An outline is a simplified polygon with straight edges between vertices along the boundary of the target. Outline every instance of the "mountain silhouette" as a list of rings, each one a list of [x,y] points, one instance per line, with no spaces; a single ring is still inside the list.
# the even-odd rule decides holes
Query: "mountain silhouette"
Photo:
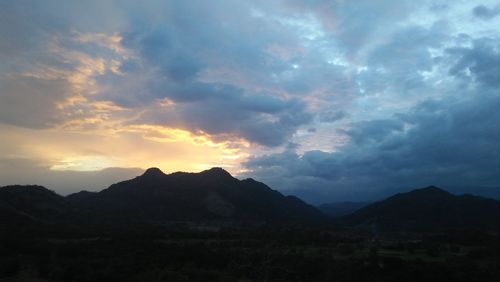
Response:
[[[8,186],[0,188],[0,224],[35,223],[61,223],[129,221],[142,222],[192,221],[263,222],[315,222],[324,221],[326,216],[317,209],[307,204],[295,196],[285,196],[262,183],[250,178],[242,180],[237,179],[221,168],[214,168],[197,173],[178,172],[166,174],[157,168],[150,168],[138,177],[114,184],[99,192],[90,192],[84,191],[63,197],[41,186]],[[406,193],[397,194],[382,201],[365,206],[348,215],[335,219],[338,224],[360,228],[373,228],[390,231],[435,231],[458,230],[500,230],[500,202],[492,199],[469,195],[456,196],[436,187],[431,186]],[[354,205],[347,204],[349,209]]]
[[[364,202],[335,202],[331,203],[327,203],[317,206],[317,208],[325,214],[333,218],[344,216],[350,214],[363,207],[368,205],[368,203]]]
[[[261,221],[295,221],[318,220],[324,217],[321,212],[297,198],[292,196],[285,196],[262,183],[252,179],[238,180],[222,168],[214,168],[197,173],[176,172],[171,174],[166,174],[157,168],[149,168],[142,175],[135,178],[114,184],[98,193],[82,192],[70,195],[67,198],[73,206],[86,211],[107,216],[151,221],[178,220],[217,220],[240,221],[250,220]]]
[[[457,196],[437,187],[432,186],[414,190],[407,193],[401,193],[362,208],[350,215],[343,217],[338,221],[342,224],[359,227],[374,228],[381,230],[396,231],[434,231],[457,230],[500,230],[500,202],[495,200],[471,195],[465,195]]]
[[[70,216],[70,206],[68,201],[63,197],[41,186],[33,185],[24,186],[16,185],[0,187],[0,218],[3,223],[21,223],[30,222],[34,223],[58,220],[62,220]]]

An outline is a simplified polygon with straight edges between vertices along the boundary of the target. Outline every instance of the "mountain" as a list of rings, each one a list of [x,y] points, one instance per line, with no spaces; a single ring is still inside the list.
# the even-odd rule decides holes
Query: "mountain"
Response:
[[[500,200],[500,187],[493,187],[471,186],[454,186],[456,187],[451,187],[447,188],[448,191],[454,194],[471,194],[488,198],[497,199],[495,200]]]
[[[333,203],[328,203],[317,206],[317,208],[325,214],[333,218],[335,218],[343,216],[350,214],[363,207],[368,205],[368,203],[364,202],[335,202]]]
[[[164,174],[159,168],[149,168],[144,174],[133,179],[114,184],[98,193],[84,192],[70,195],[66,198],[71,204],[81,210],[114,218],[124,218],[134,220],[159,221],[167,221],[190,220],[194,221],[213,220],[236,221],[313,221],[324,218],[323,214],[315,208],[292,196],[285,196],[262,183],[251,179],[239,180],[233,177],[226,171],[220,168],[214,168],[198,173],[192,173],[178,172],[170,174]]]
[[[469,195],[458,196],[436,187],[430,187],[414,190],[410,192],[397,194],[382,201],[367,206],[349,215],[339,219],[339,223],[349,226],[373,228],[389,231],[434,231],[457,230],[500,230],[500,202],[492,199]]]
[[[41,186],[31,185],[26,186],[16,185],[0,187],[0,223],[17,223],[40,222],[45,222],[57,220],[63,220],[70,216],[70,206],[65,198]]]

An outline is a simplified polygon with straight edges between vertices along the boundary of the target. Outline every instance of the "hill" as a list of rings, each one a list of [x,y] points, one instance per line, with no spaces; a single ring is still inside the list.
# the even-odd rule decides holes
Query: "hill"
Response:
[[[192,173],[178,172],[170,174],[165,174],[157,168],[149,168],[144,174],[133,179],[114,184],[108,188],[97,193],[81,192],[67,197],[71,204],[87,211],[111,217],[153,221],[172,221],[183,220],[196,221],[213,220],[236,221],[315,221],[324,217],[321,212],[297,198],[292,196],[285,196],[262,183],[251,179],[239,180],[233,177],[226,171],[220,168],[214,168],[198,173]]]
[[[339,219],[339,223],[349,226],[371,228],[388,231],[435,231],[458,230],[500,230],[500,202],[492,199],[469,195],[458,196],[436,187],[430,187],[414,190],[410,192],[397,194],[382,201],[367,206],[349,215]]]
[[[370,203],[362,202],[336,202],[332,203],[328,203],[317,206],[317,208],[325,214],[333,218],[335,218],[347,215],[352,213],[369,204]]]
[[[41,186],[31,185],[25,186],[13,185],[0,188],[0,215],[1,223],[22,223],[49,222],[63,220],[71,216],[70,213],[71,209],[69,204],[65,198]]]

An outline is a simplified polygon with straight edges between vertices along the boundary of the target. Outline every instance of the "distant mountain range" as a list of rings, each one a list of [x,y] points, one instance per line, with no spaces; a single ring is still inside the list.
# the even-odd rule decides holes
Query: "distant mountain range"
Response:
[[[99,192],[90,192],[84,191],[63,197],[41,186],[9,186],[0,188],[0,205],[1,219],[5,218],[4,222],[61,222],[74,219],[109,220],[153,222],[178,221],[277,221],[283,222],[294,221],[308,222],[322,220],[326,218],[320,211],[293,196],[285,196],[262,183],[252,179],[238,180],[221,168],[214,168],[198,173],[189,173],[179,172],[167,174],[156,168],[149,168],[144,174],[133,179],[114,184]]]
[[[285,196],[262,183],[252,179],[238,180],[221,168],[214,168],[198,173],[179,172],[167,174],[156,168],[150,168],[138,177],[114,184],[99,192],[90,192],[84,191],[63,197],[41,186],[8,186],[0,188],[0,225],[32,223],[44,224],[91,223],[120,223],[129,222],[158,223],[182,221],[215,222],[326,222],[329,214],[329,219],[338,225],[351,228],[368,228],[383,231],[437,231],[474,229],[500,231],[500,202],[492,199],[469,195],[458,196],[433,186],[404,193],[397,194],[382,201],[371,204],[346,202],[319,206],[319,209],[309,205],[294,196]]]
[[[466,194],[458,196],[436,187],[432,186],[414,190],[410,192],[397,194],[382,201],[364,207],[347,216],[340,218],[338,222],[343,225],[361,228],[372,228],[376,230],[391,231],[435,231],[458,230],[500,230],[500,201]]]
[[[318,209],[324,213],[324,214],[333,218],[335,218],[351,214],[357,210],[358,210],[363,207],[368,205],[370,203],[364,202],[334,202],[332,203],[328,203],[317,206]]]

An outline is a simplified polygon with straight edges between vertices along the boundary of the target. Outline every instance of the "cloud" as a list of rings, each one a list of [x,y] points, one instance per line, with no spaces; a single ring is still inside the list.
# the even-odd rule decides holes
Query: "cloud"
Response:
[[[427,29],[419,26],[409,26],[396,31],[387,41],[374,48],[368,53],[366,65],[369,66],[368,70],[361,72],[360,78],[361,86],[372,92],[381,91],[406,92],[421,88],[423,84],[424,77],[422,73],[431,71],[435,63],[430,49],[439,49],[443,43],[448,41],[447,28],[446,24],[442,22],[437,22]]]
[[[450,74],[461,78],[466,81],[473,80],[484,86],[491,87],[496,87],[500,86],[500,81],[498,78],[500,75],[500,52],[498,49],[498,41],[490,38],[480,38],[472,42],[472,47],[468,48],[451,48],[447,50],[453,57],[458,58],[450,70]]]
[[[313,115],[307,112],[305,103],[295,99],[284,100],[268,95],[244,95],[241,91],[230,86],[207,84],[198,84],[197,88],[203,90],[192,94],[193,101],[179,103],[172,107],[166,107],[145,112],[135,123],[153,123],[165,126],[184,128],[195,132],[201,131],[211,135],[232,135],[237,138],[242,138],[260,144],[268,146],[277,146],[286,142],[298,127],[311,121]],[[204,93],[200,97],[196,97],[197,93]],[[186,95],[191,95],[190,92],[186,92]]]
[[[19,77],[14,79],[0,78],[0,83],[3,87],[0,91],[0,121],[5,123],[32,128],[44,128],[52,126],[61,121],[62,117],[58,115],[57,103],[63,100],[71,87],[66,81],[58,79],[53,80],[45,79],[38,79],[30,77]]]
[[[63,29],[55,19],[44,19],[28,8],[28,3],[1,2],[0,7],[0,16],[2,20],[0,27],[0,59],[3,63],[0,67],[0,116],[0,122],[34,128],[39,128],[51,126],[60,120],[57,109],[57,103],[66,98],[70,85],[63,79],[52,77],[41,77],[32,71],[36,66],[48,63],[58,64],[60,67],[64,67],[62,63],[54,60],[46,54],[45,48],[52,32]]]
[[[495,74],[498,55],[488,40],[482,39],[475,42],[471,48],[461,48],[449,51],[449,60],[457,63],[449,65],[450,73],[458,80],[453,89],[454,95],[425,99],[406,111],[394,114],[389,118],[356,122],[346,129],[340,129],[341,133],[349,137],[349,142],[335,152],[309,151],[299,154],[292,149],[281,153],[252,157],[244,165],[250,170],[247,174],[267,182],[284,191],[300,194],[310,201],[317,202],[328,198],[338,200],[355,199],[364,199],[373,200],[390,191],[432,185],[437,185],[449,188],[464,186],[482,186],[497,187],[500,183],[500,149],[498,142],[500,135],[500,115],[497,110],[500,105],[497,81],[491,79]]]
[[[273,147],[285,144],[293,135],[299,127],[308,124],[312,119],[313,114],[309,112],[307,104],[302,98],[289,96],[284,90],[289,88],[273,82],[273,77],[292,69],[292,64],[285,59],[268,51],[273,46],[295,46],[298,38],[283,26],[264,18],[252,16],[246,5],[237,5],[232,13],[221,11],[222,3],[215,5],[197,4],[182,4],[173,2],[166,4],[167,14],[172,16],[163,19],[163,23],[154,27],[143,27],[123,34],[122,46],[133,54],[120,69],[125,75],[111,74],[98,79],[104,90],[97,95],[100,99],[111,100],[120,105],[133,109],[152,106],[144,111],[135,123],[150,123],[173,127],[177,127],[195,132],[201,131],[214,136],[232,136],[245,139],[256,144]],[[166,99],[172,102],[172,106],[159,112],[155,104]],[[238,23],[229,26],[225,21],[232,21],[238,18]],[[260,89],[255,87],[254,80],[259,80]],[[200,13],[203,8],[203,16],[192,17]],[[169,10],[176,8],[175,13]]]
[[[326,32],[333,34],[344,51],[353,55],[377,41],[390,35],[395,27],[396,29],[398,24],[407,20],[408,15],[424,5],[405,0],[396,2],[388,0],[360,1],[302,1],[289,1],[288,5],[301,12],[306,10],[315,14],[317,18],[321,23]]]
[[[477,5],[472,11],[473,15],[483,20],[489,20],[495,17],[499,14],[500,14],[500,6],[498,5],[493,8],[489,8],[484,5]]]
[[[106,101],[131,110],[127,123],[138,124],[150,123],[180,128],[194,132],[202,131],[218,138],[222,136],[235,136],[259,145],[274,147],[289,143],[299,128],[310,126],[316,112],[330,113],[330,102],[342,107],[358,92],[352,72],[342,60],[344,51],[337,53],[322,46],[340,46],[331,39],[332,34],[349,42],[342,34],[349,36],[361,30],[371,33],[370,29],[376,25],[346,17],[351,12],[359,11],[349,4],[328,7],[328,11],[339,14],[341,33],[330,29],[326,16],[316,5],[308,6],[323,23],[323,27],[315,25],[315,20],[303,16],[307,12],[295,9],[293,20],[279,12],[283,5],[276,3],[236,4],[226,0],[216,3],[166,1],[130,9],[131,3],[111,4],[87,3],[76,6],[64,5],[58,8],[64,14],[57,18],[52,10],[54,3],[38,6],[24,29],[41,38],[36,48],[51,47],[52,51],[45,49],[39,51],[47,63],[28,69],[29,73],[46,73],[52,69],[55,77],[68,83],[67,89],[57,89],[57,95],[48,96],[46,110],[59,118],[27,114],[19,118],[37,121],[47,126],[68,123],[68,119],[84,118],[96,120],[87,104]],[[98,19],[106,27],[99,33],[95,33],[95,24],[79,17],[76,9],[87,10],[113,11],[108,19]],[[5,42],[20,40],[19,46],[29,46],[27,37],[18,36],[8,31]],[[166,98],[174,104],[166,112],[153,113]],[[386,11],[388,3],[381,1],[367,7]],[[80,102],[65,108],[59,106],[76,95]],[[33,93],[19,94],[20,87],[9,91],[22,98],[33,97]],[[9,5],[11,15],[22,14],[22,9],[15,5]],[[24,23],[11,16],[9,26],[22,27]],[[25,52],[18,57],[35,59]],[[386,17],[377,17],[376,21],[383,21]],[[355,44],[349,45],[347,49],[354,49]],[[108,116],[117,116],[111,111]],[[26,122],[17,125],[28,126]]]
[[[409,113],[386,120],[372,121],[356,125],[346,133],[352,140],[337,152],[308,151],[301,155],[291,152],[287,152],[251,158],[244,166],[253,171],[249,175],[264,180],[289,193],[300,192],[307,188],[311,190],[308,199],[314,198],[314,193],[335,199],[344,200],[354,195],[358,198],[371,198],[387,189],[418,187],[434,184],[449,187],[465,185],[475,185],[494,186],[499,184],[500,152],[497,141],[500,136],[499,120],[500,116],[495,109],[500,105],[499,97],[475,93],[479,96],[461,101],[446,100],[442,101],[428,101],[418,105]]]
[[[112,63],[117,56],[115,48],[119,47],[116,42],[116,35],[103,33],[82,33],[75,27],[81,23],[73,16],[78,8],[85,10],[106,5],[91,6],[81,5],[70,7],[50,1],[43,3],[28,1],[2,2],[0,6],[0,15],[2,22],[0,29],[0,59],[4,62],[0,67],[0,122],[26,128],[55,128],[78,118],[95,118],[94,113],[84,112],[84,108],[92,108],[90,96],[95,90],[94,77],[113,69]],[[75,106],[77,100],[81,103],[81,108]]]

